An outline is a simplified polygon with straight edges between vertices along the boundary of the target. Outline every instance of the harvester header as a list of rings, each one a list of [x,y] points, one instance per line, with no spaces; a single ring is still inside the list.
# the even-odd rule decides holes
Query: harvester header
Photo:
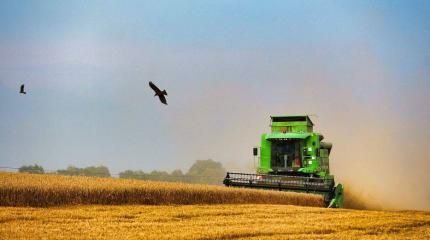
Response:
[[[342,207],[343,203],[343,188],[341,184],[335,185],[334,178],[330,173],[329,168],[329,157],[332,147],[331,143],[322,141],[324,138],[322,134],[313,132],[313,123],[308,115],[275,115],[271,117],[271,132],[262,134],[261,136],[260,155],[258,155],[258,149],[254,149],[254,155],[259,157],[258,169],[256,174],[232,173],[229,172],[224,180],[226,186],[272,189],[287,191],[292,191],[322,194],[328,207]]]

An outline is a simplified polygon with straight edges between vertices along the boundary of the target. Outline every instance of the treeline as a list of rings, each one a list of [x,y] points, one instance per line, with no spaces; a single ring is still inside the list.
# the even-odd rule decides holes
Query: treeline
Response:
[[[42,166],[36,164],[34,165],[25,165],[21,166],[18,170],[19,172],[36,173],[45,173],[45,172]]]
[[[62,170],[57,170],[56,173],[61,175],[76,176],[87,176],[106,177],[111,177],[111,175],[109,169],[105,166],[92,166],[84,168],[78,168],[74,166],[70,166],[66,169]]]
[[[222,181],[226,174],[226,171],[220,162],[218,162],[211,160],[197,160],[190,168],[187,173],[184,173],[180,170],[175,170],[170,173],[163,171],[154,171],[147,173],[140,171],[127,170],[120,173],[119,176],[121,178],[133,179],[152,180],[160,181],[181,182],[193,183],[212,184],[222,184]]]
[[[180,170],[175,170],[171,172],[161,171],[157,171],[145,172],[141,170],[127,170],[117,174],[119,178],[134,179],[159,181],[178,182],[210,184],[222,184],[222,181],[226,174],[226,171],[220,162],[218,162],[208,159],[210,160],[197,160],[185,174]],[[48,172],[55,174],[71,176],[84,176],[107,177],[111,177],[112,174],[106,166],[91,166],[83,168],[79,168],[74,166],[69,166],[68,168]],[[25,165],[19,168],[19,172],[36,173],[43,174],[45,171],[42,166],[36,164],[34,165]]]
[[[50,171],[47,173],[52,173],[61,175],[74,176],[87,176],[106,177],[110,177],[111,175],[108,168],[104,166],[92,166],[84,168],[78,168],[74,166],[70,166],[66,169],[62,169],[54,171]],[[35,164],[36,165],[25,165],[21,166],[18,170],[19,172],[32,173],[36,173],[41,174],[46,173],[43,167],[39,165]]]

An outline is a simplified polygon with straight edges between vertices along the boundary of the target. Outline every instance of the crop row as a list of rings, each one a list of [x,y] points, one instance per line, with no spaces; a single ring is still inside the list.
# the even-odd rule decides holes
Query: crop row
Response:
[[[194,204],[244,204],[248,203],[259,204],[286,204],[306,206],[323,206],[323,198],[318,195],[286,192],[231,188],[216,186],[192,184],[148,181],[107,178],[64,176],[41,174],[5,173],[0,171],[0,206],[24,206],[41,207],[84,204],[106,204],[110,205],[133,204],[158,205],[171,204],[185,205]]]

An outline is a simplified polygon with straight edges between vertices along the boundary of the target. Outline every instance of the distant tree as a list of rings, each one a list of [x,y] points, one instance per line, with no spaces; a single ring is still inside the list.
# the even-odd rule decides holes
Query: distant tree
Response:
[[[226,174],[226,171],[220,162],[217,162],[213,160],[209,159],[210,160],[197,160],[191,167],[187,172],[186,176],[188,176],[190,181],[195,183],[214,184],[222,184],[222,181]]]
[[[130,170],[125,170],[127,171],[120,172],[119,175],[120,178],[135,179],[145,180],[162,181],[167,181],[172,182],[183,181],[184,177],[184,175],[181,170],[175,170],[171,173],[169,174],[168,172],[162,171],[157,171],[155,170],[149,173],[144,173],[144,172],[140,170],[136,171]]]
[[[133,173],[135,172],[131,170],[126,170],[124,171],[119,173],[119,178],[132,179],[134,175]]]
[[[24,165],[19,168],[19,172],[33,173],[37,173],[41,174],[44,173],[44,170],[42,166],[35,164],[33,165]]]
[[[119,173],[120,178],[134,179],[147,180],[159,181],[180,182],[198,183],[207,184],[214,184],[218,185],[222,184],[222,181],[225,176],[226,172],[224,168],[221,163],[211,160],[197,160],[185,175],[181,170],[175,170],[170,173],[163,171],[157,171],[155,170],[149,173],[145,173],[141,170],[135,171],[131,170],[127,170]]]
[[[144,180],[148,178],[146,174],[142,171],[140,170],[136,171],[130,170],[125,170],[127,171],[120,172],[119,175],[120,178],[133,179],[137,179]]]
[[[62,175],[77,176],[82,176],[84,175],[82,169],[80,168],[78,168],[74,166],[68,166],[67,169],[63,170],[57,170],[57,173]]]
[[[185,181],[185,177],[182,171],[180,170],[175,170],[171,172],[170,176],[170,180],[176,182]]]
[[[103,165],[99,166],[92,166],[84,168],[83,171],[85,176],[89,176],[104,177],[109,177],[111,176],[109,170],[106,166],[102,166]]]
[[[69,166],[67,169],[63,170],[58,170],[57,173],[62,175],[77,176],[86,176],[105,177],[109,177],[111,176],[109,170],[106,166],[92,166],[84,168],[78,168],[74,166]]]
[[[160,181],[168,181],[170,180],[170,176],[168,172],[164,171],[158,171],[154,170],[148,174],[148,178],[149,180]]]

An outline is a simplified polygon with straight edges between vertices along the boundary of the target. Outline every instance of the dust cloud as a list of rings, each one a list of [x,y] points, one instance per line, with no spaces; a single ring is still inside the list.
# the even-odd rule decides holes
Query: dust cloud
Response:
[[[269,115],[274,114],[311,114],[315,125],[314,130],[323,134],[326,141],[334,143],[331,158],[331,171],[337,181],[345,186],[346,207],[364,209],[409,209],[430,210],[430,188],[426,185],[427,171],[430,167],[429,155],[426,145],[426,140],[430,135],[429,125],[430,113],[427,104],[430,99],[425,89],[430,89],[426,78],[427,74],[414,74],[408,77],[414,80],[406,82],[395,76],[395,71],[376,60],[375,56],[357,53],[364,49],[358,49],[351,59],[336,71],[332,71],[324,61],[309,54],[300,60],[290,58],[268,63],[262,62],[248,72],[244,71],[240,77],[249,80],[250,84],[240,84],[231,79],[227,70],[215,81],[202,84],[201,90],[205,95],[189,102],[191,111],[186,111],[188,116],[179,119],[179,129],[187,129],[187,133],[193,141],[193,148],[179,154],[193,156],[197,153],[223,162],[227,170],[252,172],[253,161],[251,151],[252,147],[259,145],[259,135],[269,131]],[[199,140],[195,138],[205,132],[209,137]],[[242,72],[242,65],[238,64],[235,72]],[[196,119],[204,124],[196,125]]]
[[[346,207],[362,209],[399,209],[430,210],[430,188],[426,185],[427,171],[430,167],[429,156],[425,140],[430,136],[430,131],[427,126],[429,122],[429,111],[426,106],[430,99],[424,93],[428,86],[421,81],[416,79],[405,85],[400,87],[386,75],[378,75],[379,83],[365,82],[354,82],[344,85],[330,88],[324,87],[318,88],[325,91],[326,96],[321,96],[320,108],[314,111],[320,116],[314,119],[317,130],[325,135],[327,141],[332,142],[334,146],[331,157],[331,170],[337,181],[343,184],[345,188],[345,203]],[[360,93],[354,96],[354,91],[361,88]],[[374,75],[364,75],[363,79],[368,79]],[[326,101],[331,98],[331,103]]]

